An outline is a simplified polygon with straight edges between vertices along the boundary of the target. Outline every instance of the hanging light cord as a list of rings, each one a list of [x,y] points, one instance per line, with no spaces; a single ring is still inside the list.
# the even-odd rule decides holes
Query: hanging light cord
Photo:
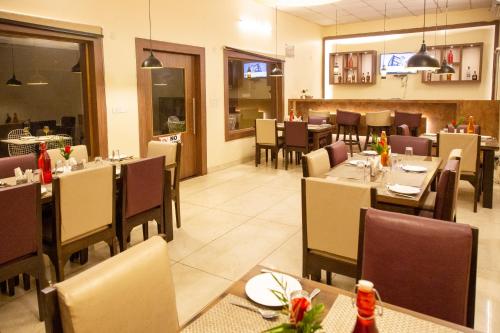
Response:
[[[278,44],[278,10],[276,5],[275,8],[275,55],[277,59],[278,57],[278,50],[277,52]]]
[[[435,39],[434,44],[436,47],[437,43],[437,39],[438,25],[438,12],[439,4],[439,0],[436,1],[435,19]]]
[[[423,34],[423,44],[425,44],[425,35],[426,19],[426,0],[424,0],[424,19]]]
[[[384,6],[384,16],[383,29],[384,33],[383,48],[383,56],[382,62],[383,60],[383,66],[385,66],[385,62],[386,44],[386,20],[387,14],[386,16],[387,10],[387,1],[385,1]]]
[[[151,15],[151,0],[148,0],[148,4],[149,22],[149,31],[150,49],[151,54],[152,52],[152,32]]]
[[[448,0],[446,0],[445,18],[445,36],[444,34],[445,47],[446,49],[447,43],[447,23],[448,21],[447,22],[448,15],[447,17],[448,13]]]
[[[15,65],[14,52],[14,48],[12,45],[11,50],[12,58],[11,56],[12,64],[12,68],[13,74],[14,76],[15,70]]]

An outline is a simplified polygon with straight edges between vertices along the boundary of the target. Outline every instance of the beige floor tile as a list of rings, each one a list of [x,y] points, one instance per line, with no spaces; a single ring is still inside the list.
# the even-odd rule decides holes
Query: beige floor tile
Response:
[[[295,234],[287,241],[268,256],[264,260],[260,262],[260,265],[264,266],[272,270],[276,270],[296,276],[302,276],[302,233],[300,231]]]
[[[16,297],[10,300],[0,307],[0,332],[5,333],[45,332],[44,323],[39,321],[38,316],[38,306],[36,294],[35,292],[24,293],[23,297]],[[19,293],[21,288],[16,288],[16,293]],[[7,296],[1,296],[0,298],[7,298]]]
[[[221,204],[258,187],[260,185],[254,182],[235,180],[213,186],[207,189],[185,196],[184,202],[207,207],[213,207]]]
[[[292,195],[286,199],[282,201],[276,203],[259,214],[257,218],[268,220],[275,222],[292,225],[301,226],[302,221],[301,214],[301,195],[298,193]]]

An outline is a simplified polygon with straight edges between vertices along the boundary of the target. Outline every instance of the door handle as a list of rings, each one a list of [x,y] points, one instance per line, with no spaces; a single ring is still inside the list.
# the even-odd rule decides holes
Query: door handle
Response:
[[[196,99],[194,98],[192,98],[192,103],[193,103],[192,107],[193,111],[192,117],[193,115],[193,134],[196,135]]]

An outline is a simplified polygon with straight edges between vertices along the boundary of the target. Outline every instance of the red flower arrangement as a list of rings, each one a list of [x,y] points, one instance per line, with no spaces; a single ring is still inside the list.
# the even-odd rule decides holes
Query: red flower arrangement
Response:
[[[70,156],[73,151],[72,147],[69,145],[64,145],[64,144],[61,140],[60,145],[60,153],[62,157],[66,160],[69,160]]]

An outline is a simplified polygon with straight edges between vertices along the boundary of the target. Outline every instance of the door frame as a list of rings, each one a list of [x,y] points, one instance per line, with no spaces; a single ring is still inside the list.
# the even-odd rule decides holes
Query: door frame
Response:
[[[195,143],[197,145],[196,164],[196,176],[207,174],[207,149],[206,116],[206,86],[205,63],[205,48],[195,46],[152,40],[150,45],[149,39],[135,38],[136,52],[137,85],[138,103],[139,130],[140,148],[140,153],[141,157],[145,157],[147,152],[147,144],[153,138],[152,117],[152,109],[151,104],[146,95],[145,86],[150,84],[148,71],[141,68],[141,64],[144,59],[144,51],[148,51],[152,49],[154,51],[193,56],[195,60],[194,74],[199,80],[195,80],[195,88],[194,95],[197,100],[195,114],[195,129],[197,133]]]

